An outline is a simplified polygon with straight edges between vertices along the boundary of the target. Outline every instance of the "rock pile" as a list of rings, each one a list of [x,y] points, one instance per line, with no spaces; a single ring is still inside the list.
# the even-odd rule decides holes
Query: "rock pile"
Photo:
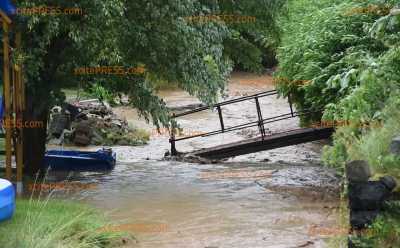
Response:
[[[114,114],[110,106],[96,100],[89,100],[73,103],[67,103],[62,107],[57,106],[52,109],[49,128],[48,139],[48,143],[57,145],[66,144],[71,144],[80,146],[95,145],[136,145],[145,144],[148,139],[148,135],[142,134],[137,130],[128,126],[126,119],[120,119]]]

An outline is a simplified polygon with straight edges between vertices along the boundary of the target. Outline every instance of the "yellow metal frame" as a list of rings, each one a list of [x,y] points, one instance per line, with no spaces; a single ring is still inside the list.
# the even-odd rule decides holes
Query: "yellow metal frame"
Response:
[[[16,123],[16,120],[22,119],[22,114],[25,108],[25,90],[22,75],[22,68],[18,65],[11,65],[10,60],[10,33],[12,21],[1,9],[0,11],[0,20],[2,24],[3,34],[3,75],[5,111],[4,119],[8,121],[3,121],[3,123]],[[6,178],[12,180],[12,140],[14,141],[15,155],[17,170],[17,175],[16,179],[17,183],[17,192],[18,190],[18,183],[22,183],[23,167],[23,127],[5,125],[5,145],[6,167]],[[18,48],[21,46],[21,34],[17,32],[15,39],[15,47]],[[13,139],[12,134],[16,134]]]
[[[3,23],[3,21],[7,23],[9,26],[12,22],[11,20],[0,8],[0,19]]]

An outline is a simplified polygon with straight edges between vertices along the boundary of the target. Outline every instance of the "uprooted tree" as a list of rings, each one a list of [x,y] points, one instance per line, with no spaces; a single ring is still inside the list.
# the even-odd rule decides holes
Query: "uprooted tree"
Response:
[[[83,14],[32,14],[15,16],[16,29],[22,32],[22,49],[13,51],[13,56],[23,64],[25,73],[26,91],[26,110],[24,114],[24,121],[43,121],[46,125],[51,105],[65,101],[65,96],[60,89],[67,86],[82,84],[86,87],[95,84],[101,86],[112,95],[125,94],[129,97],[130,105],[138,110],[147,120],[151,119],[156,126],[168,125],[169,119],[165,103],[154,94],[154,82],[160,81],[175,84],[208,104],[216,101],[218,94],[224,90],[224,85],[233,65],[240,64],[247,69],[256,71],[261,69],[262,48],[272,46],[277,39],[277,32],[274,16],[282,6],[282,1],[277,0],[203,1],[182,0],[178,1],[157,0],[143,1],[119,0],[77,0],[73,2],[64,0],[36,1],[25,0],[17,3],[17,8],[27,8],[42,6],[68,8],[80,8]],[[47,124],[44,128],[24,129],[24,159],[25,167],[28,172],[35,173],[40,169],[45,150]],[[97,67],[99,66],[116,66],[133,67],[144,66],[146,70],[145,74],[117,75],[105,75],[101,74],[81,76],[74,75],[74,69],[80,67]],[[209,14],[226,14],[254,16],[257,21],[250,23],[229,23],[209,21],[202,23],[189,23],[183,17]]]

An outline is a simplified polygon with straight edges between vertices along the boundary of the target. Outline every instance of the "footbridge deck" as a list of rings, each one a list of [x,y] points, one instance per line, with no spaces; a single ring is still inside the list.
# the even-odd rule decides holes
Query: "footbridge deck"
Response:
[[[284,147],[313,141],[330,138],[334,131],[333,127],[302,128],[291,130],[286,130],[278,133],[266,134],[265,125],[269,123],[276,122],[302,116],[321,113],[321,110],[293,111],[292,102],[290,96],[288,98],[290,113],[286,113],[281,115],[265,118],[264,119],[259,99],[265,97],[273,96],[278,94],[276,90],[271,90],[256,94],[226,101],[207,107],[203,107],[177,114],[173,114],[170,132],[171,155],[177,155],[176,142],[189,139],[211,136],[240,130],[257,126],[260,133],[258,137],[216,146],[205,148],[195,151],[190,152],[189,155],[193,155],[213,159],[219,159],[231,157]],[[177,124],[175,119],[181,117],[210,109],[216,109],[218,114],[221,129],[217,130],[190,136],[177,138],[175,137]],[[254,100],[257,113],[257,121],[250,122],[230,127],[225,127],[223,116],[222,108],[227,105],[241,102],[250,100]]]

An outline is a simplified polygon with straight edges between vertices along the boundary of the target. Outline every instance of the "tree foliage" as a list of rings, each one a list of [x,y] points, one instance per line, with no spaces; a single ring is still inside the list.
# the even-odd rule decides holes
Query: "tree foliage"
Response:
[[[18,8],[46,7],[80,8],[84,14],[45,14],[17,15],[14,19],[15,26],[13,30],[22,32],[22,49],[13,50],[13,59],[24,66],[27,89],[27,108],[24,115],[25,120],[47,121],[49,107],[66,99],[61,90],[64,86],[81,85],[88,89],[101,89],[102,95],[112,97],[118,94],[127,94],[131,105],[137,109],[147,120],[151,119],[157,127],[169,124],[168,113],[165,104],[154,92],[154,84],[158,81],[176,84],[182,89],[197,97],[208,104],[215,102],[219,94],[224,90],[225,82],[234,64],[243,64],[246,69],[259,70],[261,62],[260,44],[273,43],[277,36],[275,14],[282,6],[284,2],[277,0],[204,1],[182,0],[151,0],[143,1],[121,0],[77,0],[73,1],[61,0],[21,0],[15,3]],[[26,142],[25,151],[29,153],[26,157],[27,168],[38,167],[44,151],[46,128],[39,130],[27,130],[24,134],[27,140],[37,140],[36,145]],[[218,22],[188,23],[184,17],[212,14],[255,15],[256,23],[232,24]],[[74,69],[81,67],[97,67],[100,66],[122,66],[126,68],[145,66],[146,72],[142,74],[118,75],[93,74],[89,75],[74,75]]]
[[[51,104],[64,99],[60,89],[65,85],[75,85],[79,82],[88,85],[95,82],[101,84],[112,93],[122,92],[130,95],[131,103],[146,117],[151,117],[156,125],[167,122],[164,103],[153,94],[152,82],[160,80],[178,84],[181,88],[198,97],[205,102],[210,103],[215,101],[219,92],[224,89],[224,84],[234,62],[243,64],[246,68],[256,70],[260,68],[261,56],[255,43],[268,36],[276,37],[275,13],[282,5],[282,1],[274,0],[252,1],[141,1],[107,0],[103,1],[81,0],[72,1],[58,0],[49,1],[39,0],[34,2],[30,1],[19,1],[17,5],[21,8],[40,6],[59,6],[63,8],[81,8],[84,15],[52,15],[36,14],[25,16],[21,15],[16,18],[19,28],[23,33],[23,48],[19,54],[25,67],[29,93],[40,98],[44,97],[52,101],[46,101],[42,104]],[[144,75],[116,76],[104,75],[74,76],[73,69],[84,66],[93,67],[106,65],[132,67],[144,65],[147,71]],[[223,13],[256,16],[256,22],[235,24],[211,22],[203,23],[188,23],[183,17],[191,16]]]

